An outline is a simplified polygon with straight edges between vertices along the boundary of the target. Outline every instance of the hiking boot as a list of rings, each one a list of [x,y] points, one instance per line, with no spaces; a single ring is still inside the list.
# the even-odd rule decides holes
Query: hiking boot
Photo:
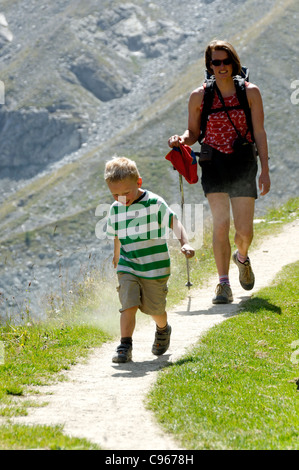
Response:
[[[227,304],[233,302],[233,297],[231,289],[229,285],[224,283],[221,283],[217,285],[214,298],[212,299],[212,303],[215,304]]]
[[[171,326],[169,325],[168,325],[166,333],[159,333],[157,330],[155,333],[155,338],[154,342],[152,346],[152,353],[157,356],[159,356],[165,353],[169,347],[170,341],[171,330]]]
[[[112,359],[112,362],[117,363],[124,363],[129,362],[132,358],[132,345],[128,343],[121,343],[117,348],[115,353]]]
[[[242,287],[246,290],[250,290],[254,287],[255,278],[254,274],[252,270],[249,258],[243,263],[241,263],[238,259],[237,255],[237,251],[233,254],[232,258],[239,270],[239,280]]]

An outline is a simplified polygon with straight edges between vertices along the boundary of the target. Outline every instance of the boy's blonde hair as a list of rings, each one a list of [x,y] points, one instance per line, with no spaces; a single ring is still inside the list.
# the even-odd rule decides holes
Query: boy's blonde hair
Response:
[[[104,175],[106,182],[114,182],[124,180],[125,178],[129,178],[136,179],[136,182],[140,176],[140,175],[135,162],[125,157],[114,157],[106,163]]]

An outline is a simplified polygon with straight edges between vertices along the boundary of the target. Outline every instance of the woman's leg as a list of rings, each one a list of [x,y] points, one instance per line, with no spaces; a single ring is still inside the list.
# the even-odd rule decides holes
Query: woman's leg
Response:
[[[230,218],[230,200],[227,193],[209,193],[207,197],[211,211],[213,220],[213,248],[216,266],[219,276],[223,276],[228,275],[231,253],[231,248],[229,240]]]
[[[248,250],[251,244],[253,237],[253,223],[255,199],[251,197],[237,197],[231,199],[235,227],[236,231],[235,236],[235,242],[238,251],[233,254],[233,259],[239,270],[239,280],[242,287],[246,290],[251,290],[253,287],[255,282],[255,278],[248,255]]]
[[[239,253],[241,256],[246,258],[248,254],[248,250],[251,244],[253,237],[253,223],[255,203],[255,199],[251,197],[235,197],[231,199],[231,200],[235,229],[235,243]]]

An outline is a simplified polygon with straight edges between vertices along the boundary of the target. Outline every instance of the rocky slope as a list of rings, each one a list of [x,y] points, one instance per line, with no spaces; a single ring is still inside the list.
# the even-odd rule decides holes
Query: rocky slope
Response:
[[[189,92],[203,80],[203,52],[208,41],[215,36],[227,38],[234,43],[243,61],[251,70],[251,80],[258,84],[263,94],[271,155],[271,171],[273,187],[270,198],[256,202],[259,214],[268,206],[282,202],[298,192],[296,121],[299,108],[291,103],[291,82],[299,77],[294,54],[298,46],[296,28],[297,2],[289,0],[259,2],[255,0],[203,1],[190,0],[187,6],[176,0],[147,1],[135,0],[131,2],[58,0],[49,3],[32,0],[5,1],[1,3],[0,30],[0,78],[5,84],[5,104],[0,107],[0,189],[1,257],[0,261],[2,302],[3,311],[12,316],[30,310],[39,316],[44,309],[45,297],[61,289],[61,282],[75,278],[92,264],[98,266],[109,254],[110,244],[95,237],[95,209],[99,203],[108,203],[110,198],[102,179],[104,161],[115,153],[131,156],[138,161],[144,177],[144,185],[161,194],[171,203],[179,201],[177,176],[164,161],[168,135],[185,130]],[[186,187],[187,201],[205,202],[200,187]]]

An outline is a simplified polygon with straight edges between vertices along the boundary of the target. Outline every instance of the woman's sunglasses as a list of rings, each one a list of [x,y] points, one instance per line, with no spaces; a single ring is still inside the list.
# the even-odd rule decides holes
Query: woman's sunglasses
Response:
[[[211,60],[212,65],[215,66],[219,66],[223,63],[225,65],[230,65],[232,62],[233,61],[229,58],[225,58],[227,59],[221,60],[217,59]]]

